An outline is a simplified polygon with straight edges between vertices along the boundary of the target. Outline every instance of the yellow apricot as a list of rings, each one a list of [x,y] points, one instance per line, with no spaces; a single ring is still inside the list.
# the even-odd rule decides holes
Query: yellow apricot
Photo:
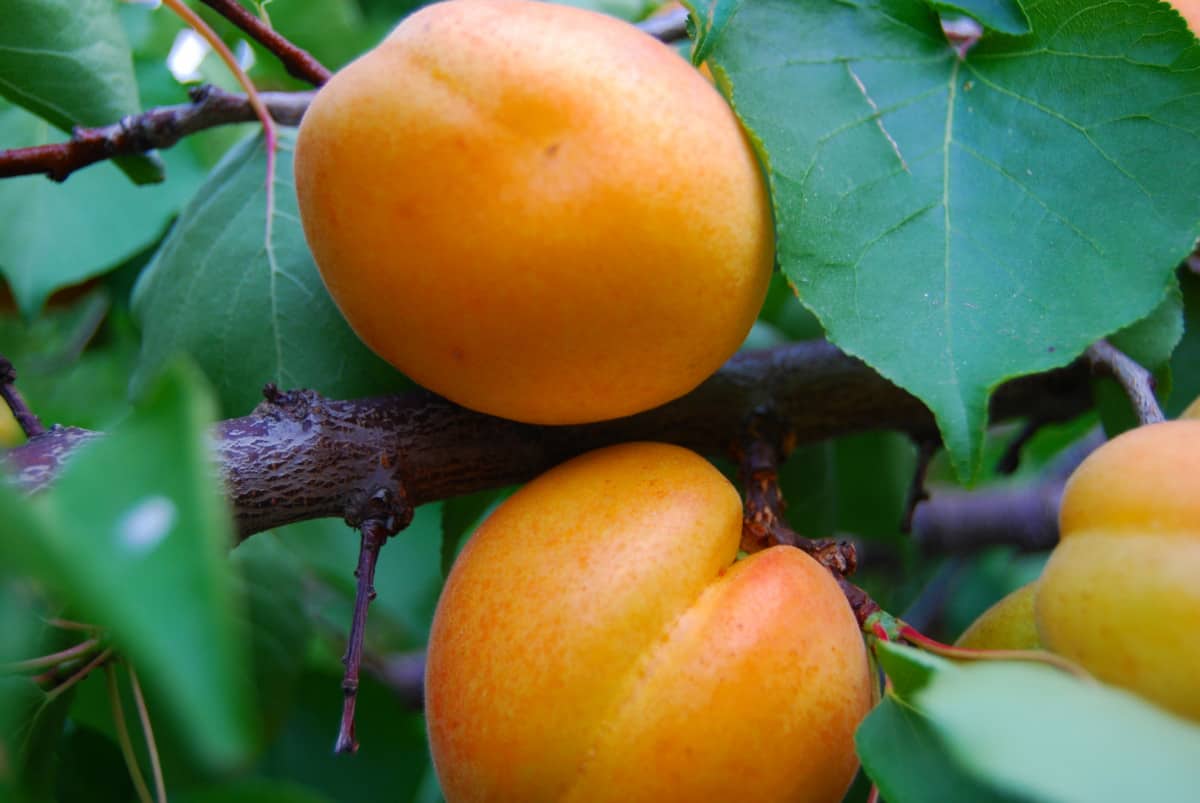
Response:
[[[1038,630],[1044,646],[1075,661],[1100,679],[1131,690],[1179,714],[1200,720],[1200,584],[1195,580],[1200,574],[1200,420],[1181,420],[1140,427],[1120,435],[1089,456],[1074,473],[1065,488],[1060,515],[1060,540],[1042,574],[1034,604]]]
[[[1011,592],[986,610],[964,631],[955,644],[968,649],[989,650],[1030,650],[1041,648],[1034,617],[1034,602],[1037,583],[1030,583]]]
[[[774,547],[737,562],[742,508],[735,489],[709,463],[682,447],[637,442],[589,453],[553,469],[512,496],[479,527],[456,562],[439,601],[429,642],[425,706],[434,763],[448,803],[489,800],[556,803],[712,801],[840,801],[857,768],[852,733],[871,705],[871,679],[860,631],[841,591],[825,569],[794,547]]]
[[[24,441],[24,433],[8,405],[0,401],[0,448],[16,446]]]
[[[759,164],[736,118],[716,89],[671,49],[626,23],[593,12],[529,0],[454,0],[429,6],[408,17],[379,46],[338,73],[318,94],[301,124],[295,159],[296,185],[306,237],[331,295],[362,341],[414,380],[468,408],[523,421],[560,424],[616,418],[662,404],[691,390],[731,356],[749,331],[765,295],[773,263],[773,222]]]

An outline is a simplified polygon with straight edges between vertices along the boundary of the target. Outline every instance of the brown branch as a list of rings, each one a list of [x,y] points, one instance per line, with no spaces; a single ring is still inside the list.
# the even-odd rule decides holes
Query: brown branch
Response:
[[[914,515],[913,539],[924,552],[934,554],[954,554],[974,552],[991,546],[1008,545],[1023,551],[1042,551],[1052,548],[1058,542],[1058,511],[1063,488],[1069,476],[1088,454],[1104,442],[1103,433],[1098,429],[1060,455],[1042,476],[1032,483],[973,491],[948,489],[935,492],[929,500],[918,506]]]
[[[14,367],[8,359],[0,355],[0,397],[8,407],[27,438],[33,438],[44,433],[46,429],[37,415],[32,412],[22,395],[15,386],[17,375]]]
[[[1150,372],[1105,340],[1100,340],[1088,348],[1085,355],[1094,368],[1110,375],[1117,381],[1127,395],[1139,421],[1142,425],[1162,422],[1165,418],[1155,396],[1154,390],[1155,380]]]
[[[235,123],[252,122],[257,119],[253,108],[246,97],[206,85],[189,90],[192,103],[155,108],[104,127],[76,130],[67,142],[0,151],[0,178],[42,174],[61,182],[81,168],[116,157],[172,147],[185,136],[213,127]],[[273,119],[284,125],[298,125],[315,92],[293,92],[259,93]]]
[[[290,75],[318,87],[328,81],[333,73],[310,54],[273,30],[267,23],[247,10],[235,0],[201,0],[208,6],[242,30],[278,58]]]
[[[786,428],[771,413],[759,412],[751,418],[742,439],[746,442],[733,450],[738,461],[741,484],[745,490],[742,549],[751,553],[776,545],[789,545],[803,550],[838,578],[853,574],[857,566],[855,547],[849,542],[829,539],[810,539],[800,535],[788,525],[785,516],[786,505],[779,483],[779,466],[785,453],[790,450],[792,440]]]
[[[918,400],[825,341],[810,341],[738,354],[699,388],[679,400],[636,416],[590,425],[555,427],[521,424],[469,411],[424,391],[356,401],[330,401],[308,390],[273,395],[247,416],[221,422],[213,428],[212,439],[241,537],[277,526],[314,518],[351,516],[377,488],[403,489],[411,506],[526,481],[572,456],[606,445],[634,440],[673,442],[711,456],[726,456],[751,417],[767,406],[799,444],[870,430],[895,430],[926,439],[936,437],[935,420]],[[1069,420],[1092,406],[1088,366],[1081,362],[1065,368],[1004,383],[992,399],[992,420],[1041,415],[1047,420]],[[50,482],[76,444],[95,435],[84,430],[58,428],[4,454],[3,461],[19,485],[32,491]]]

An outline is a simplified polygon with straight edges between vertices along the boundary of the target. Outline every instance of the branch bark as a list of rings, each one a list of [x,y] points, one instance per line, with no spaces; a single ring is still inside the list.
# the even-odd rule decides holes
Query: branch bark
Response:
[[[201,0],[208,6],[253,38],[278,58],[290,75],[318,87],[324,84],[332,75],[331,71],[310,54],[273,30],[265,21],[252,14],[235,0]]]
[[[570,457],[601,446],[637,439],[672,442],[711,456],[728,457],[751,416],[770,413],[798,443],[869,430],[890,429],[929,439],[938,437],[934,421],[927,409],[915,398],[825,341],[810,341],[736,355],[721,370],[693,392],[670,404],[629,418],[581,426],[553,427],[522,424],[472,412],[424,391],[356,401],[330,401],[310,391],[272,394],[249,415],[217,423],[211,438],[229,494],[240,538],[277,526],[323,516],[361,520],[361,510],[380,489],[391,489],[413,506],[527,480]],[[1008,382],[993,396],[992,420],[1038,415],[1045,420],[1069,420],[1092,406],[1088,366],[1083,360],[1066,368]],[[50,483],[78,443],[96,434],[77,429],[55,428],[8,453],[2,460],[19,485],[32,491]]]
[[[76,171],[92,164],[116,157],[171,147],[184,137],[208,128],[235,123],[254,122],[257,118],[247,97],[205,85],[189,91],[192,103],[155,108],[104,127],[76,130],[67,142],[0,151],[0,179],[25,175],[45,175],[56,181],[63,181]],[[316,91],[302,92],[268,92],[259,94],[274,120],[283,125],[297,125]]]

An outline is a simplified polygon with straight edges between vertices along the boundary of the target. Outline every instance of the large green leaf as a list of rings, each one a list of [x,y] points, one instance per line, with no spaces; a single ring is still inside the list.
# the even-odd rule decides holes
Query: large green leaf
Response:
[[[129,46],[112,0],[0,0],[0,82],[0,94],[68,133],[76,126],[100,126],[118,122],[122,117],[141,111]],[[162,180],[161,164],[145,156],[121,159],[121,165],[136,182],[150,182]]]
[[[1151,0],[1081,5],[1070,0],[1032,0],[1023,4],[1033,32],[1019,38],[987,32],[963,56],[947,42],[936,14],[922,0],[866,0],[857,4],[812,0],[718,0],[701,18],[695,59],[707,58],[763,153],[776,212],[779,262],[802,300],[818,315],[831,339],[925,401],[935,414],[959,475],[970,476],[978,465],[989,392],[1007,378],[1065,364],[1095,340],[1146,316],[1162,298],[1172,270],[1195,240],[1200,211],[1200,159],[1187,157],[1200,151],[1200,49],[1175,11]]]
[[[309,387],[331,396],[349,398],[398,389],[403,381],[399,373],[370,353],[348,327],[324,288],[303,236],[292,179],[293,132],[284,128],[281,132],[274,187],[274,207],[267,210],[265,152],[261,136],[246,140],[227,155],[187,207],[135,291],[134,308],[144,330],[143,352],[133,385],[140,388],[162,362],[178,350],[191,354],[215,385],[226,415],[246,414],[260,399],[260,388],[269,381],[283,387]]]
[[[64,596],[90,621],[110,629],[117,645],[187,731],[200,757],[212,765],[226,765],[243,757],[254,741],[242,639],[237,624],[234,585],[227,553],[232,540],[232,523],[219,489],[207,447],[206,426],[213,418],[212,404],[194,371],[176,367],[161,381],[134,414],[110,434],[79,450],[49,493],[27,500],[0,483],[0,553]]]
[[[1177,718],[1122,690],[1076,679],[1057,669],[1027,662],[987,661],[958,664],[928,655],[912,648],[887,643],[877,649],[881,664],[895,682],[894,689],[858,730],[857,741],[863,765],[889,801],[924,800],[1021,800],[1055,803],[1190,799],[1200,781],[1200,726]],[[962,789],[976,789],[964,797]]]
[[[985,662],[938,674],[915,698],[915,704],[942,734],[950,758],[962,768],[1017,796],[1038,801],[1119,802],[1138,800],[1184,800],[1194,797],[1200,785],[1200,726],[1174,717],[1123,691],[1093,683],[1083,683],[1053,668],[1017,662]]]
[[[1016,803],[1021,799],[1006,796],[982,783],[945,759],[946,745],[926,718],[893,695],[888,695],[871,712],[856,732],[855,741],[864,771],[878,786],[883,798],[890,803],[926,803],[930,801],[970,801],[974,803]]]
[[[37,175],[0,180],[0,272],[7,280],[24,315],[35,315],[47,297],[56,290],[105,272],[153,243],[162,233],[169,220],[202,178],[191,154],[181,150],[168,156],[172,180],[156,186],[131,186],[110,163],[97,164],[76,174],[67,182],[58,185]],[[42,145],[53,138],[48,124],[29,113],[0,101],[0,144]]]

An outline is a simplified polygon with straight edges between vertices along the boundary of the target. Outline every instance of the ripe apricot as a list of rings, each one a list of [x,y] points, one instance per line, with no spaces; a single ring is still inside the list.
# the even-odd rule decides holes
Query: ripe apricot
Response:
[[[1034,618],[1034,603],[1037,583],[1030,583],[1011,592],[986,610],[964,631],[955,644],[961,647],[980,650],[1033,650],[1041,647]]]
[[[1140,427],[1120,435],[1089,456],[1072,475],[1065,490],[1060,513],[1061,540],[1043,571],[1034,603],[1038,630],[1044,646],[1081,664],[1100,679],[1127,688],[1178,713],[1200,720],[1200,584],[1195,580],[1200,574],[1200,420],[1181,420]]]
[[[624,22],[585,10],[526,0],[454,0],[425,7],[405,20],[379,46],[338,73],[318,94],[301,124],[295,157],[296,184],[305,233],[327,288],[362,341],[414,380],[468,408],[523,421],[558,424],[615,418],[657,406],[693,389],[735,352],[758,314],[773,264],[773,220],[757,160],[733,112],[714,88],[671,49]]]
[[[840,589],[825,569],[795,547],[774,547],[737,562],[742,510],[737,492],[708,462],[683,448],[636,442],[592,452],[551,470],[512,496],[481,525],[456,561],[439,601],[429,642],[426,685],[427,720],[434,762],[448,803],[472,801],[671,803],[675,801],[840,801],[857,768],[852,734],[871,704],[871,680],[860,630]]]

